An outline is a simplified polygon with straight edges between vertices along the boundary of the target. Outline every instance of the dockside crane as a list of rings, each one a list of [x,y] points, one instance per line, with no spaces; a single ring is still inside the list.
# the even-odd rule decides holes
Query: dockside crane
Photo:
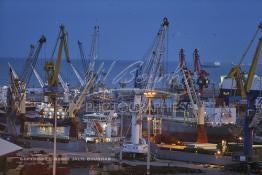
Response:
[[[56,41],[55,46],[52,52],[50,61],[47,61],[44,66],[44,68],[47,74],[48,84],[44,88],[44,95],[48,96],[50,100],[54,107],[54,141],[53,162],[53,175],[57,174],[56,173],[56,139],[57,119],[56,109],[57,103],[57,97],[62,96],[64,93],[63,88],[62,90],[59,86],[59,76],[61,64],[62,54],[63,50],[64,50],[66,57],[67,63],[70,63],[69,48],[68,49],[67,33],[66,33],[64,25],[60,25],[60,29],[57,40]],[[58,43],[59,43],[58,53],[56,61],[56,63],[55,64],[53,59],[56,49],[57,49]]]
[[[256,71],[256,69],[260,55],[262,46],[262,37],[259,38],[255,53],[252,60],[252,63],[249,69],[247,80],[245,81],[243,77],[243,73],[241,69],[241,66],[247,54],[258,35],[259,31],[262,31],[262,23],[260,24],[259,24],[257,29],[252,39],[240,60],[240,63],[231,69],[228,75],[229,78],[233,78],[236,81],[237,87],[240,93],[240,97],[242,98],[242,101],[245,101],[245,113],[243,125],[244,139],[244,154],[247,158],[252,156],[253,134],[253,128],[257,125],[258,121],[261,121],[261,117],[257,115],[256,114],[255,105],[254,105],[257,95],[252,92],[251,89]]]
[[[46,40],[45,36],[42,35],[38,42],[37,48],[35,48],[32,44],[30,47],[30,51],[25,63],[23,70],[20,76],[16,75],[14,75],[14,69],[10,70],[11,87],[11,91],[12,107],[13,111],[15,111],[20,114],[24,115],[26,111],[25,107],[26,99],[26,88],[28,84],[34,68],[36,64],[38,58],[42,47]]]
[[[68,105],[69,101],[70,91],[68,85],[63,79],[59,73],[58,78],[60,83],[64,91],[64,95],[63,100],[64,104]]]
[[[97,56],[98,52],[99,36],[100,28],[97,24],[97,26],[94,26],[94,29],[92,39],[90,51],[89,56],[90,62],[88,66],[88,67],[86,74],[87,77],[94,73],[95,64],[98,56],[98,54]]]
[[[199,52],[197,48],[196,50],[195,48],[193,56],[194,66],[194,71],[198,78],[197,79],[197,84],[199,88],[199,91],[202,95],[203,93],[204,88],[208,88],[209,82],[209,78],[208,80],[209,73],[203,69],[201,68]]]
[[[33,70],[34,74],[38,81],[40,86],[42,87],[40,88],[44,88],[44,82],[39,74],[35,68],[35,66],[34,68],[32,64],[31,66]]]
[[[82,105],[84,102],[86,98],[86,97],[94,86],[95,83],[97,79],[99,72],[98,70],[97,74],[95,74],[91,75],[90,79],[88,80],[81,91],[80,95],[75,97],[75,99],[74,99],[70,102],[68,111],[70,119],[72,123],[71,128],[70,126],[70,131],[69,133],[70,137],[74,138],[78,138],[77,117],[76,119],[76,117],[77,111],[78,113],[82,106]]]
[[[49,95],[47,96],[55,96],[63,94],[63,90],[59,89],[58,83],[59,81],[59,76],[61,65],[62,54],[63,50],[64,50],[66,57],[67,64],[68,63],[70,63],[69,48],[68,50],[67,39],[67,34],[66,34],[64,25],[62,25],[61,24],[60,29],[56,43],[52,53],[50,61],[46,62],[44,66],[44,68],[47,73],[48,84],[46,88],[45,86],[45,93]],[[54,63],[54,59],[53,59],[58,43],[59,42],[58,54],[57,56],[56,63]]]
[[[84,81],[81,77],[79,73],[75,67],[71,62],[70,65],[78,80],[81,86],[82,87],[83,87],[85,83],[84,82]]]
[[[95,63],[97,59],[98,44],[99,40],[99,26],[94,26],[94,30],[91,43],[90,52],[87,60],[87,58],[86,58],[83,47],[83,43],[82,42],[78,40],[78,45],[83,68],[85,74],[85,78],[87,81],[89,77],[94,71]]]
[[[86,72],[88,68],[89,63],[87,59],[86,58],[83,47],[83,44],[79,39],[77,43],[78,43],[78,45],[80,53],[81,60],[84,72],[86,73]]]
[[[60,83],[61,83],[61,87],[62,86],[64,91],[64,95],[63,100],[65,104],[69,103],[69,97],[70,93],[69,95],[70,91],[69,88],[67,84],[63,79],[60,74],[59,74],[58,78]],[[45,84],[43,80],[36,69],[32,66],[32,67],[34,74],[38,81],[41,88],[44,88],[45,86]],[[48,102],[48,101],[49,100],[45,101]]]
[[[138,67],[135,78],[134,83],[134,87],[139,90],[135,94],[134,101],[134,105],[140,109],[132,113],[131,126],[131,144],[127,143],[123,143],[123,152],[130,153],[141,153],[146,154],[149,148],[148,144],[142,138],[142,119],[143,111],[141,108],[143,104],[147,104],[146,98],[144,96],[143,92],[149,91],[154,89],[157,77],[160,76],[161,66],[163,66],[163,60],[166,55],[166,50],[167,38],[167,34],[169,23],[168,19],[164,18],[159,30],[155,38],[152,46],[144,59],[144,63]]]
[[[195,85],[192,75],[193,77],[193,73],[187,68],[185,58],[184,50],[182,49],[181,48],[179,55],[180,65],[180,69],[182,73],[183,77],[183,82],[191,103],[192,105],[192,111],[195,118],[197,122],[197,142],[200,143],[207,143],[207,137],[204,124],[205,112],[205,108],[200,96],[199,92],[195,89]]]

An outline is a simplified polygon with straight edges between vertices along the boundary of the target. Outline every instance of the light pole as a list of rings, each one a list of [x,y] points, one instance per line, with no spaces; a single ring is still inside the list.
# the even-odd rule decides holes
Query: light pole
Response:
[[[147,124],[148,126],[147,125],[148,133],[148,144],[147,159],[147,175],[150,175],[150,128],[151,112],[151,102],[152,98],[157,94],[153,91],[149,91],[144,93],[145,97],[146,97],[149,99],[148,108],[149,112],[148,113]]]
[[[54,136],[54,141],[53,156],[53,175],[56,175],[56,149],[57,151],[56,142],[56,137],[57,133],[56,135],[57,124],[57,120],[56,107],[57,103],[56,105],[57,101],[55,95],[53,98],[54,102],[53,100],[54,106],[54,132],[53,130]]]

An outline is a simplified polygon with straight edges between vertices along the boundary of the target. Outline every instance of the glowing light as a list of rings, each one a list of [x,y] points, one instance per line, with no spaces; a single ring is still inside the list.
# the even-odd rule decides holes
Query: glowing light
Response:
[[[147,91],[149,92],[145,92],[144,94],[147,98],[151,98],[155,96],[156,94],[156,92],[152,91]]]

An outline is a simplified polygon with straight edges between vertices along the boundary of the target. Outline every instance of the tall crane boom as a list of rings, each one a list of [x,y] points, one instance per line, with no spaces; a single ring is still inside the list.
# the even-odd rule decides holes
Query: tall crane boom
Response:
[[[61,85],[66,93],[70,92],[69,91],[69,89],[67,85],[63,79],[62,78],[60,74],[58,76],[59,81],[61,84]]]
[[[94,73],[94,68],[97,57],[98,46],[99,38],[99,26],[94,26],[94,31],[91,45],[89,57],[90,57],[90,61],[87,72],[88,73],[87,75],[92,73],[93,71]]]
[[[262,23],[258,25],[258,28],[255,33],[252,39],[240,60],[240,63],[231,69],[228,75],[228,77],[233,78],[236,80],[237,84],[237,89],[241,92],[240,94],[242,98],[243,99],[247,101],[245,112],[245,116],[243,124],[244,138],[244,152],[245,156],[250,156],[252,152],[253,136],[253,129],[256,118],[256,112],[254,108],[254,103],[255,99],[254,95],[250,92],[252,85],[258,62],[259,57],[260,55],[262,44],[262,37],[260,37],[255,53],[255,54],[252,60],[252,63],[249,70],[247,81],[245,83],[242,76],[241,67],[240,67],[244,59],[252,45],[258,34],[259,30],[261,30],[262,32]]]
[[[78,80],[82,87],[83,85],[84,87],[84,80],[83,80],[78,72],[75,67],[71,62],[70,65],[74,72]]]
[[[249,92],[251,88],[253,82],[254,76],[256,72],[256,69],[260,55],[262,46],[262,36],[259,40],[256,50],[255,54],[253,58],[251,66],[249,70],[247,81],[245,85],[245,88],[247,92]]]
[[[70,63],[69,51],[67,43],[67,35],[64,28],[64,24],[60,26],[60,31],[58,36],[56,44],[52,53],[51,59],[50,61],[46,63],[44,67],[47,72],[48,76],[48,87],[53,87],[57,86],[58,82],[58,78],[60,70],[60,67],[62,55],[63,48],[67,59],[67,62]],[[54,64],[53,58],[57,45],[58,41],[60,41],[59,45],[58,54],[56,61],[56,64]]]
[[[207,137],[204,124],[205,112],[205,108],[203,103],[198,92],[195,88],[195,86],[194,81],[192,77],[193,73],[188,69],[187,68],[185,62],[185,57],[183,49],[181,49],[180,52],[179,57],[180,55],[180,61],[183,61],[183,63],[180,63],[181,72],[182,72],[185,85],[186,89],[192,105],[192,111],[197,122],[197,142],[200,143],[207,143]],[[195,49],[195,59],[199,59],[198,56],[198,51],[197,53]],[[199,68],[195,67],[195,71],[196,70]]]
[[[204,88],[208,88],[209,82],[209,81],[208,77],[209,73],[205,71],[206,70],[200,68],[201,64],[200,63],[200,58],[198,49],[195,49],[194,52],[194,58],[193,56],[194,62],[194,71],[197,75],[198,76],[197,80],[198,88],[199,86],[199,91],[202,95],[203,93]]]
[[[196,92],[194,83],[192,79],[192,73],[186,66],[185,56],[184,51],[182,48],[179,53],[179,60],[183,62],[180,62],[180,69],[182,73],[183,77],[183,79],[187,93],[192,104],[192,109],[194,116],[197,120],[198,117],[198,115],[197,111],[202,103],[202,102],[197,92]]]
[[[20,79],[25,79],[21,77],[26,77],[28,70],[29,70],[28,67],[32,62],[32,58],[35,51],[35,47],[32,43],[30,46],[30,49],[26,60],[21,74],[20,75]],[[21,80],[24,82],[25,82],[25,80]]]
[[[258,27],[247,48],[242,56],[240,60],[240,63],[235,66],[232,68],[231,69],[228,74],[227,77],[235,79],[237,87],[237,88],[240,92],[240,96],[243,98],[246,98],[246,92],[247,88],[251,88],[250,84],[252,84],[251,80],[250,78],[252,77],[253,79],[254,74],[253,68],[249,69],[252,70],[250,73],[253,74],[252,76],[250,75],[250,77],[247,84],[247,81],[245,84],[243,77],[241,69],[241,66],[247,54],[255,40],[260,30],[261,32],[262,30],[262,24],[261,22],[258,26]],[[254,67],[254,64],[256,64],[258,63],[252,62],[253,65],[251,67]],[[254,59],[253,61],[255,61]]]
[[[165,45],[167,37],[167,32],[169,24],[168,19],[164,18],[159,30],[158,31],[153,43],[152,47],[151,47],[149,52],[145,58],[144,57],[144,62],[139,68],[136,73],[135,82],[134,86],[137,88],[144,90],[147,89],[149,90],[154,88],[156,78],[160,75],[160,71],[162,62],[165,55]],[[142,109],[140,108],[141,109],[137,112],[132,113],[132,124],[131,133],[132,131],[131,138],[132,144],[140,144],[144,145],[140,141],[142,137],[142,129],[141,131],[142,125],[140,121],[141,121],[143,113]],[[134,106],[140,106],[143,104],[147,104],[147,101],[145,97],[140,93],[136,93],[134,99]],[[141,147],[137,146],[137,149]],[[140,150],[135,150],[135,151],[139,151]]]
[[[89,64],[85,56],[85,55],[82,42],[81,43],[78,39],[78,45],[80,53],[80,55],[81,59],[84,72],[86,73],[86,72],[88,68],[88,64]]]
[[[40,51],[43,45],[46,41],[46,40],[43,34],[38,42],[38,45],[36,49],[35,48],[33,45],[30,45],[30,49],[28,57],[26,60],[24,68],[22,73],[20,76],[20,77],[15,73],[14,69],[10,67],[11,85],[11,90],[12,110],[18,112],[16,113],[25,114],[26,93],[26,87],[33,71],[33,69],[31,68],[35,67]]]
[[[79,111],[84,101],[86,96],[93,86],[95,81],[97,77],[98,76],[93,75],[86,84],[83,89],[79,97],[71,102],[69,106],[69,117],[74,118],[75,118],[76,113]]]
[[[80,110],[83,103],[86,97],[91,90],[94,86],[94,84],[96,81],[101,70],[102,66],[100,66],[96,74],[92,74],[90,78],[86,83],[84,87],[83,87],[81,92],[79,96],[76,96],[74,100],[71,101],[69,105],[68,113],[72,123],[70,129],[69,133],[70,137],[77,137],[77,132],[76,115],[79,110]]]
[[[81,92],[79,96],[78,96],[70,103],[69,108],[69,116],[72,118],[74,118],[76,113],[79,111],[85,99],[85,98],[93,87],[94,87],[95,82],[97,81],[101,70],[103,66],[104,65],[100,65],[100,66],[96,74],[93,74],[90,78],[85,84],[83,87]]]
[[[44,87],[44,83],[42,79],[35,68],[35,66],[34,68],[32,64],[31,66],[33,71],[42,89]]]
[[[46,41],[46,39],[44,35],[42,35],[38,42],[38,45],[35,51],[34,50],[32,45],[31,44],[31,49],[28,59],[26,61],[25,66],[23,70],[23,72],[21,76],[21,81],[22,81],[27,84],[28,84],[28,82],[33,71],[32,67],[35,67],[37,60],[39,56],[39,54],[43,45]]]
[[[164,18],[156,37],[154,40],[153,46],[150,50],[149,54],[144,58],[145,62],[140,67],[137,73],[137,76],[135,82],[135,86],[139,86],[137,87],[142,88],[152,89],[154,86],[156,77],[160,74],[161,68],[165,54],[165,43],[167,36],[166,37],[169,24],[168,19]],[[137,82],[142,82],[138,84],[137,83]]]

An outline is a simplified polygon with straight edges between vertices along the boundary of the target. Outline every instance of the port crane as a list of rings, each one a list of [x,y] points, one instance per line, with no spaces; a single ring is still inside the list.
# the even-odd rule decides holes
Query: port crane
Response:
[[[97,59],[98,46],[99,38],[100,27],[98,26],[94,26],[94,30],[92,38],[91,46],[89,56],[90,62],[88,66],[88,68],[86,73],[87,79],[89,75],[90,77],[90,74],[94,73],[95,64]]]
[[[31,44],[29,54],[27,58],[22,72],[20,76],[19,76],[15,73],[14,69],[10,69],[11,89],[11,96],[12,102],[11,106],[14,112],[15,111],[17,112],[15,113],[25,114],[26,110],[25,108],[26,98],[26,87],[29,82],[31,76],[34,68],[36,64],[38,58],[42,47],[46,40],[45,36],[42,35],[38,42],[38,44],[36,48],[32,45]]]
[[[63,95],[63,91],[59,86],[58,81],[59,83],[59,76],[61,64],[62,54],[63,50],[64,50],[66,57],[67,63],[70,63],[69,48],[68,49],[67,35],[64,25],[60,25],[60,30],[56,41],[55,46],[52,52],[50,61],[47,61],[44,66],[44,68],[47,74],[48,84],[44,88],[44,95],[48,96],[51,99],[49,99],[53,105],[54,107],[54,140],[53,161],[53,175],[57,174],[56,173],[56,139],[57,119],[56,109],[57,105],[57,97]],[[59,45],[57,58],[55,64],[53,58],[58,45],[59,42]]]
[[[142,106],[147,103],[143,93],[140,92],[148,91],[154,89],[155,85],[155,80],[160,74],[161,67],[165,56],[165,46],[167,39],[167,33],[169,22],[167,18],[164,18],[159,30],[154,40],[153,45],[147,55],[144,59],[144,63],[138,67],[135,78],[134,87],[140,91],[135,93],[134,102],[134,106],[138,108],[137,112],[132,112],[131,127],[131,143],[123,143],[123,152],[130,153],[141,153],[146,154],[149,148],[149,142],[147,145],[144,139],[142,139],[142,114],[143,116]]]
[[[94,30],[92,38],[91,46],[89,56],[89,62],[86,58],[83,47],[83,43],[82,42],[78,40],[78,45],[83,68],[85,75],[85,79],[88,79],[88,76],[94,72],[94,68],[97,57],[98,44],[99,38],[99,26],[94,26]]]
[[[69,51],[67,43],[67,35],[64,28],[65,28],[64,25],[61,25],[57,40],[51,56],[51,60],[45,63],[44,68],[47,73],[48,80],[48,84],[46,88],[45,86],[45,93],[49,96],[56,96],[60,94],[61,94],[62,91],[60,90],[58,86],[61,60],[62,56],[62,55],[63,48],[66,56],[67,63],[70,63]],[[55,51],[57,47],[59,41],[59,46],[57,59],[56,60],[56,64],[55,64],[53,59],[55,52]]]
[[[84,81],[81,77],[79,73],[75,67],[71,62],[70,65],[78,80],[81,86],[82,87],[83,87],[85,83],[84,82]]]
[[[197,79],[197,84],[199,88],[199,91],[202,95],[203,93],[204,88],[208,88],[209,82],[209,78],[208,80],[209,73],[203,69],[201,68],[199,52],[197,48],[196,50],[195,48],[193,56],[194,66],[194,71],[198,78]]]
[[[78,42],[77,41],[80,53],[81,60],[84,72],[87,71],[88,67],[88,62],[85,55],[83,47],[83,44],[79,39]]]
[[[40,86],[42,87],[40,88],[44,88],[44,83],[42,79],[39,74],[35,68],[35,66],[34,68],[32,64],[31,66],[33,70],[34,74],[38,81]]]
[[[60,74],[59,74],[58,78],[60,83],[61,83],[61,87],[62,86],[64,91],[64,95],[63,99],[64,103],[69,103],[69,98],[70,92],[69,88],[67,84],[63,79]],[[32,66],[32,67],[34,74],[38,81],[41,88],[44,88],[45,84],[41,77],[35,68],[35,67]]]
[[[246,106],[245,111],[245,115],[243,124],[244,138],[244,155],[247,157],[252,155],[253,133],[253,128],[261,121],[261,117],[258,115],[256,115],[255,105],[254,105],[257,95],[253,93],[252,93],[251,89],[254,78],[255,72],[256,74],[256,69],[260,55],[262,46],[262,37],[259,38],[255,53],[252,60],[251,66],[250,66],[247,78],[245,82],[242,74],[241,67],[243,61],[252,45],[256,38],[260,30],[261,32],[262,30],[262,22],[258,27],[252,39],[240,60],[240,63],[231,69],[228,75],[228,77],[235,79],[237,85],[237,89],[240,91],[240,95],[242,99],[242,100],[246,101],[245,106]]]
[[[183,80],[182,80],[185,85],[186,90],[192,105],[192,111],[195,118],[197,122],[197,142],[200,143],[207,143],[207,138],[204,125],[205,109],[204,105],[200,97],[200,95],[198,91],[196,90],[194,81],[192,75],[193,77],[193,73],[187,68],[185,58],[184,50],[182,49],[181,48],[179,55],[180,65],[180,69],[182,73],[183,77]]]
[[[86,83],[83,88],[79,96],[75,97],[75,99],[74,99],[70,102],[68,111],[70,119],[71,119],[72,124],[70,128],[70,137],[72,137],[77,138],[78,136],[77,121],[76,117],[77,111],[78,113],[81,108],[82,104],[83,104],[86,97],[92,89],[93,88],[96,81],[100,72],[101,68],[101,65],[96,74],[92,74],[90,78]]]

